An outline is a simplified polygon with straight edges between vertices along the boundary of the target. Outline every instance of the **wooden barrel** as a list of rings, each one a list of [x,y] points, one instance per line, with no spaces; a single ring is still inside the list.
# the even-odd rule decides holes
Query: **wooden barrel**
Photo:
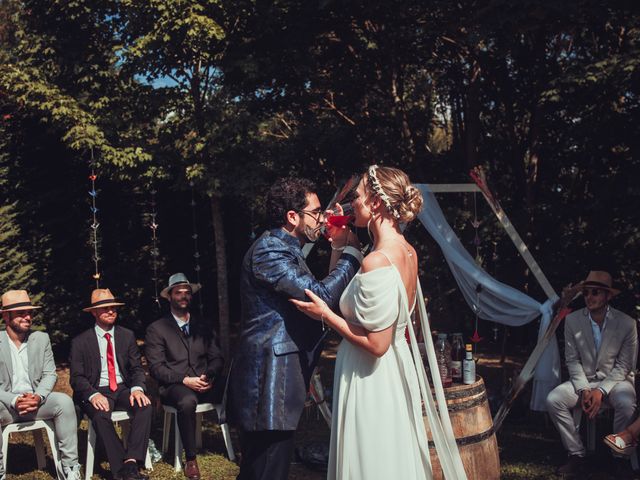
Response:
[[[444,390],[453,429],[468,479],[491,480],[500,478],[500,465],[498,448],[489,407],[485,386],[481,377],[477,377],[477,381],[470,385],[455,385]],[[434,479],[444,479],[426,416],[424,420],[429,442],[429,447]]]

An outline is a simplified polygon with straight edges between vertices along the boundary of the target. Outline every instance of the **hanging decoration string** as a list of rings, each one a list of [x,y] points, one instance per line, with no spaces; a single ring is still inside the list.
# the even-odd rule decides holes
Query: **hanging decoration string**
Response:
[[[479,228],[482,222],[479,221],[477,215],[477,203],[476,192],[473,192],[474,220],[471,222],[474,229],[474,240],[473,242],[476,250],[475,261],[481,267],[480,246],[481,243],[479,235]],[[476,344],[484,338],[479,336],[478,325],[480,309],[480,295],[482,287],[479,283],[476,288],[476,301],[473,309],[475,314],[474,328],[474,332],[471,340],[474,346],[474,353]]]
[[[201,256],[199,251],[198,240],[197,224],[196,207],[194,182],[192,180],[189,184],[191,188],[191,198],[192,220],[192,230],[193,232],[192,237],[194,244],[194,268],[196,276],[196,283],[201,285],[201,271],[200,260]],[[203,308],[202,295],[198,295],[199,306],[199,310],[201,317],[203,314]]]
[[[96,188],[96,181],[97,177],[96,170],[96,162],[94,156],[93,148],[91,148],[90,167],[90,172],[89,179],[91,183],[91,189],[89,192],[91,205],[90,209],[92,214],[92,222],[90,226],[91,230],[90,235],[90,241],[93,246],[93,253],[94,273],[92,276],[96,283],[96,288],[99,288],[100,284],[100,275],[99,263],[100,259],[98,249],[98,234],[99,224],[97,218],[97,214],[98,210],[96,204],[96,199],[98,194]]]
[[[151,212],[148,214],[149,218],[149,223],[148,225],[151,231],[151,240],[152,244],[150,252],[151,258],[151,263],[153,274],[152,278],[154,287],[154,302],[159,312],[161,310],[161,306],[159,298],[159,280],[158,276],[159,258],[160,253],[159,252],[157,230],[159,226],[157,219],[156,196],[157,192],[153,184],[150,191],[151,200],[150,201]]]

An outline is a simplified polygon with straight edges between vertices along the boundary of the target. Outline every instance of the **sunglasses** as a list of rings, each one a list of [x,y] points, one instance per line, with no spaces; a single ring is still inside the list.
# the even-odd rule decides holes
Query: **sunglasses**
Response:
[[[583,297],[584,296],[598,296],[603,293],[605,292],[605,290],[597,288],[586,288],[582,290]]]

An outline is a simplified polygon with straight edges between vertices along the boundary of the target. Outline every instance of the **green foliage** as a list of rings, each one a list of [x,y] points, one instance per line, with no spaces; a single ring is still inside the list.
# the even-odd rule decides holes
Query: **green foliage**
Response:
[[[99,160],[105,268],[137,298],[147,298],[148,233],[142,217],[150,188],[157,189],[161,211],[168,212],[159,231],[164,267],[182,269],[192,266],[189,212],[191,189],[195,190],[200,245],[213,297],[215,275],[228,276],[234,312],[238,265],[252,237],[260,232],[264,192],[277,176],[296,173],[318,181],[321,196],[328,199],[341,179],[372,162],[400,166],[417,182],[468,182],[468,169],[479,164],[486,169],[492,189],[556,289],[583,277],[590,268],[610,268],[626,288],[617,305],[630,312],[638,303],[632,292],[640,279],[640,218],[637,210],[639,158],[640,15],[630,2],[509,0],[405,2],[355,2],[283,0],[275,3],[248,1],[75,0],[71,2],[5,0],[0,5],[0,114],[11,116],[4,151],[12,151],[11,179],[36,174],[36,158],[49,158],[34,146],[41,143],[61,171],[45,170],[59,182],[34,193],[15,187],[11,200],[26,250],[36,261],[46,287],[61,288],[59,304],[74,297],[75,285],[62,274],[64,286],[55,284],[56,272],[65,263],[55,256],[61,232],[74,231],[73,250],[86,255],[86,207],[63,209],[70,216],[38,225],[26,219],[62,199],[82,199],[90,149]],[[468,329],[473,318],[462,303],[436,247],[414,226],[408,233],[418,243],[435,321]],[[491,274],[542,299],[542,293],[485,205],[478,199],[482,263]],[[464,243],[474,250],[470,218],[474,203],[470,195],[438,197]],[[226,240],[212,241],[211,206],[222,206],[222,221],[213,231],[228,231]],[[227,245],[230,268],[218,270],[212,249]],[[110,235],[113,228],[131,235]],[[82,262],[82,275],[91,270]]]

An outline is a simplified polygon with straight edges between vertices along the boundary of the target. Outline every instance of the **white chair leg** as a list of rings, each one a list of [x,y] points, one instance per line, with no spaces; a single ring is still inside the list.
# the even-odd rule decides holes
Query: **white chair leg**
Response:
[[[229,460],[233,462],[235,459],[235,455],[231,439],[230,430],[228,424],[225,423],[220,425],[222,431],[223,437],[227,451]]]
[[[93,474],[94,460],[96,440],[96,433],[93,427],[91,420],[89,420],[87,438],[87,452],[85,466],[85,480],[90,480]]]
[[[46,461],[45,452],[42,434],[42,429],[38,429],[32,431],[35,446],[38,469],[42,470],[46,468]]]
[[[165,454],[168,449],[169,440],[171,425],[171,416],[172,414],[168,412],[164,412],[163,438],[162,445],[162,453]]]
[[[202,446],[202,420],[203,414],[201,413],[196,413],[196,423],[195,427],[196,441],[196,448],[201,450]]]
[[[47,427],[45,428],[48,438],[51,450],[55,468],[57,476],[59,480],[64,480],[64,474],[63,467],[61,463],[61,459],[60,452],[55,432],[53,422],[46,422]]]
[[[145,458],[144,466],[146,470],[153,470],[153,466],[149,450],[149,448],[147,448]]]
[[[3,439],[2,448],[2,455],[3,469],[6,473],[7,467],[7,456],[8,452],[9,436],[9,432],[6,428],[2,432],[2,441]]]
[[[183,446],[182,445],[180,433],[177,420],[177,412],[174,416],[174,433],[175,437],[174,446],[175,453],[174,454],[174,469],[177,473],[182,470],[182,466],[181,462],[182,452]]]

